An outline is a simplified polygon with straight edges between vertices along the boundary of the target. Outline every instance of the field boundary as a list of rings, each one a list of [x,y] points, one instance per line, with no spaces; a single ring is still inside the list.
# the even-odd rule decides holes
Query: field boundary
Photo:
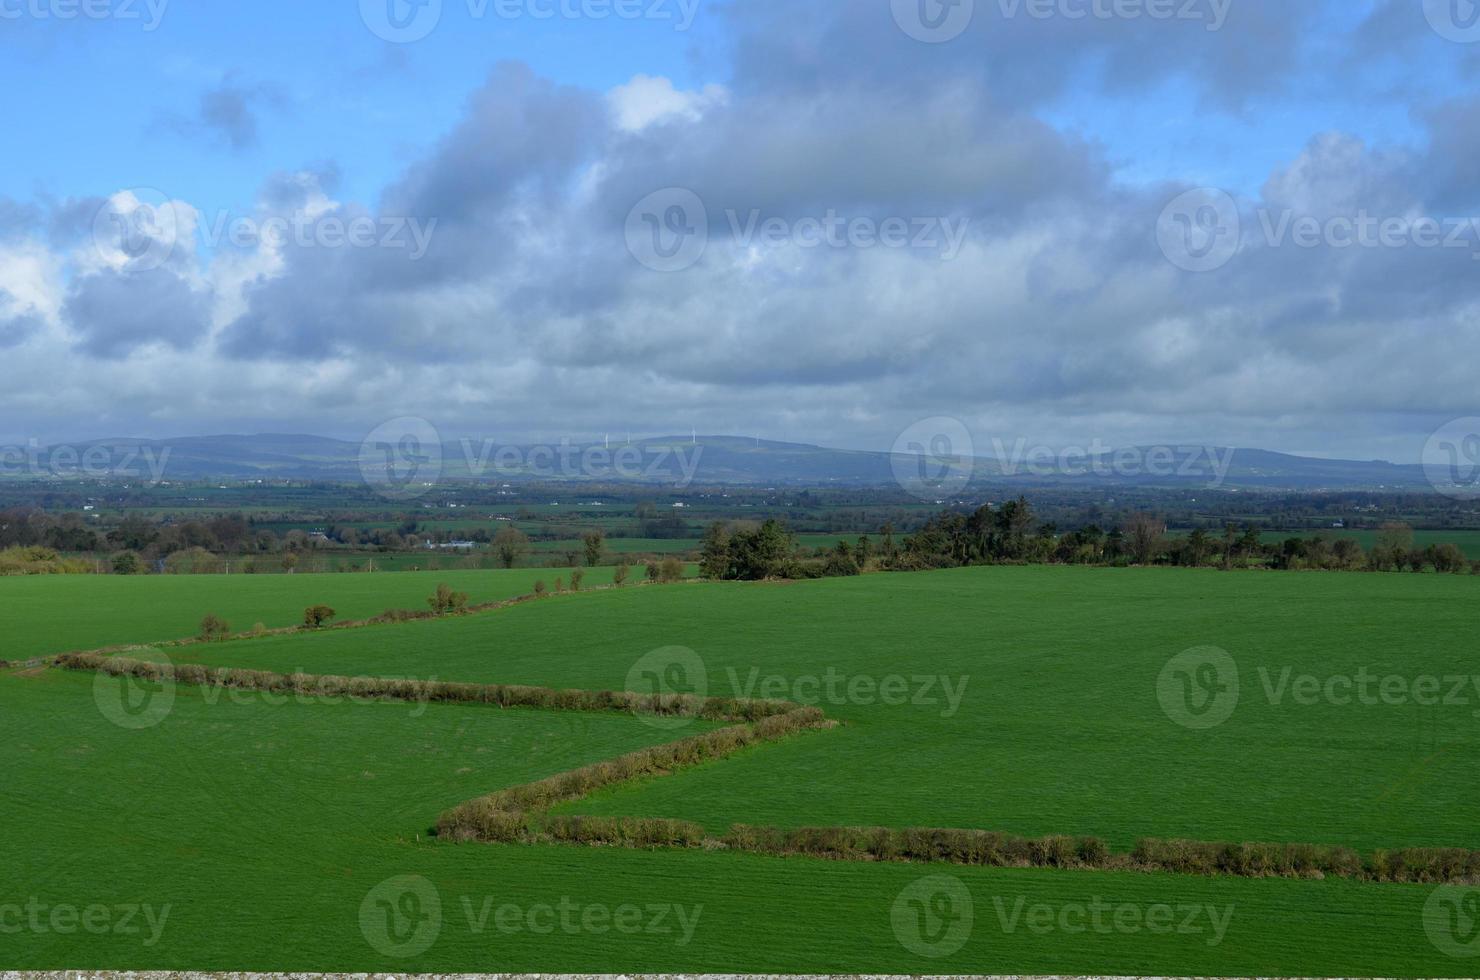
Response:
[[[692,848],[849,861],[936,863],[986,867],[1165,872],[1212,876],[1310,878],[1333,877],[1392,883],[1480,883],[1480,851],[1457,848],[1378,849],[1366,857],[1349,848],[1297,843],[1242,843],[1142,838],[1131,852],[1114,853],[1100,838],[1059,835],[1032,838],[992,831],[954,828],[812,827],[789,829],[734,824],[723,837],[710,836],[699,824],[674,819],[551,815],[554,806],[580,801],[599,791],[673,773],[800,733],[837,727],[820,709],[789,702],[430,681],[296,674],[138,660],[96,652],[59,655],[53,664],[64,669],[195,685],[257,690],[313,697],[470,704],[738,722],[730,727],[716,729],[484,795],[443,812],[433,832],[452,842],[541,843],[639,848]]]
[[[439,703],[478,703],[504,708],[516,707],[585,712],[609,712],[718,721],[752,722],[804,714],[822,721],[822,711],[788,701],[729,698],[702,698],[685,694],[640,694],[632,692],[594,691],[533,686],[447,682],[443,681],[278,673],[248,669],[150,661],[93,653],[60,654],[53,663],[63,669],[201,686],[252,690],[311,697]]]
[[[484,614],[525,604],[602,592],[701,583],[703,579],[682,579],[676,582],[637,581],[621,584],[604,584],[578,590],[567,589],[561,592],[531,593],[504,599],[469,605],[460,610],[439,613],[429,610],[388,609],[375,617],[326,624],[316,627],[298,625],[243,631],[220,637],[207,638],[196,636],[149,642],[117,644],[86,650],[77,650],[45,655],[23,664],[8,664],[0,659],[0,669],[19,666],[40,666],[58,663],[62,658],[92,655],[104,656],[150,649],[173,649],[198,645],[240,642],[270,637],[321,633],[418,622],[424,622]]]

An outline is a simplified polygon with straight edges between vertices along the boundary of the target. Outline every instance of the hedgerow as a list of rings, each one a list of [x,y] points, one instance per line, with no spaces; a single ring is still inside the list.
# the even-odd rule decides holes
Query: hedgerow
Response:
[[[508,819],[507,814],[543,813],[556,805],[581,799],[598,790],[636,779],[664,774],[712,760],[722,758],[749,746],[830,724],[820,709],[796,707],[787,713],[767,716],[750,723],[715,730],[627,754],[471,800],[442,814],[436,826],[437,835],[459,841],[500,839],[495,836]]]
[[[404,700],[440,703],[479,703],[497,706],[592,712],[614,712],[697,718],[704,720],[772,723],[798,713],[822,715],[817,709],[804,709],[792,702],[725,698],[700,698],[690,695],[571,690],[515,685],[492,685],[425,680],[290,674],[190,664],[171,664],[93,653],[63,653],[54,661],[63,668],[193,684],[325,697]]]

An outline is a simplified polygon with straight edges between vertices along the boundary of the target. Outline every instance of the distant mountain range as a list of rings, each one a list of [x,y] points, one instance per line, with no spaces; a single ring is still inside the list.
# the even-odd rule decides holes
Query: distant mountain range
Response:
[[[786,486],[875,486],[901,484],[923,496],[950,496],[971,483],[978,486],[1128,486],[1186,488],[1432,490],[1422,466],[1302,457],[1261,450],[1196,447],[1132,447],[1094,456],[994,444],[996,456],[940,459],[733,437],[675,437],[611,443],[517,446],[466,440],[439,444],[422,442],[414,431],[375,438],[364,444],[308,435],[207,436],[157,440],[112,439],[40,449],[0,448],[0,477],[140,479],[150,481],[289,479],[343,482],[427,483],[439,480],[505,482],[540,480]]]

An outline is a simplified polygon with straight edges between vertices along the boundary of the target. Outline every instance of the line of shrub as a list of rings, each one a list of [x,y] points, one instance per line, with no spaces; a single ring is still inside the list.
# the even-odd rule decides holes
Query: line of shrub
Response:
[[[291,674],[190,664],[172,664],[87,653],[59,655],[55,663],[64,668],[207,686],[225,687],[328,698],[341,697],[369,700],[387,699],[442,703],[474,703],[551,710],[628,713],[700,718],[717,721],[762,722],[789,717],[803,708],[790,702],[716,698],[702,699],[689,695],[647,695],[630,692],[566,690],[516,685],[492,685],[421,680]]]
[[[1148,838],[1139,841],[1130,856],[1132,862],[1141,868],[1199,874],[1225,874],[1249,877],[1318,877],[1323,876],[1364,877],[1364,863],[1360,855],[1348,848],[1300,844],[1215,843],[1175,839],[1161,840]]]
[[[611,845],[638,848],[686,848],[703,846],[705,842],[704,829],[697,824],[685,821],[657,818],[559,816],[546,818],[543,829],[553,840],[565,843],[592,845]]]
[[[477,840],[490,841],[508,840],[514,815],[544,812],[557,804],[578,800],[598,790],[643,777],[665,775],[679,769],[722,758],[749,746],[782,738],[801,731],[830,725],[820,708],[807,707],[759,719],[752,723],[718,729],[634,752],[468,801],[442,814],[435,829],[438,836],[459,841]]]
[[[1138,868],[1201,874],[1225,874],[1252,877],[1339,877],[1391,882],[1422,883],[1455,882],[1480,880],[1480,851],[1452,848],[1410,848],[1376,851],[1366,858],[1349,848],[1302,844],[1221,843],[1147,839],[1139,841],[1129,859]]]
[[[1057,836],[1032,839],[991,831],[934,828],[902,828],[813,827],[789,830],[736,824],[720,842],[730,849],[776,856],[801,855],[850,860],[932,862],[1001,867],[1097,868],[1105,866],[1110,856],[1106,844],[1098,838]]]
[[[1365,859],[1349,848],[1299,844],[1219,843],[1142,838],[1130,854],[1115,854],[1100,838],[1059,836],[1030,838],[989,831],[935,828],[812,827],[792,829],[735,824],[722,839],[707,838],[702,827],[686,822],[624,818],[558,817],[545,820],[545,833],[553,840],[575,844],[644,847],[713,847],[777,857],[812,857],[836,860],[936,863],[990,867],[1116,870],[1249,877],[1317,878],[1332,877],[1399,883],[1452,883],[1480,881],[1480,850],[1425,848],[1379,851]],[[525,835],[535,832],[525,823]]]

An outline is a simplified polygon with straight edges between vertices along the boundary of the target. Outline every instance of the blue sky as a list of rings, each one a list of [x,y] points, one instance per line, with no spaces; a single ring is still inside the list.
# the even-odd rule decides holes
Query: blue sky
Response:
[[[980,438],[1064,446],[1182,441],[1413,460],[1438,426],[1480,414],[1464,360],[1476,339],[1480,187],[1471,163],[1480,144],[1480,32],[1467,22],[1466,0],[948,0],[640,0],[641,16],[595,16],[610,0],[440,0],[440,10],[389,0],[209,4],[171,0],[88,0],[99,16],[60,17],[76,0],[0,0],[0,85],[13,94],[0,188],[0,347],[19,381],[0,397],[8,440],[269,430],[355,435],[401,415],[428,418],[447,434],[502,437],[706,430],[882,449],[924,418],[957,418]],[[1216,214],[1229,247],[1208,269],[1166,252]],[[1397,221],[1396,242],[1347,250],[1332,242],[1331,221]],[[315,240],[221,242],[210,230],[302,220]],[[1415,246],[1411,228],[1454,220],[1473,250]],[[367,221],[374,247],[349,247],[318,234],[325,222]],[[1281,218],[1320,226],[1313,247],[1261,231]],[[645,255],[644,235],[690,235],[701,250]],[[141,257],[116,233],[142,214],[156,248]],[[376,35],[392,12],[426,35],[404,43]],[[832,215],[847,234],[817,245],[807,231]],[[876,233],[894,219],[915,242],[882,244]],[[919,36],[936,13],[950,36]]]

